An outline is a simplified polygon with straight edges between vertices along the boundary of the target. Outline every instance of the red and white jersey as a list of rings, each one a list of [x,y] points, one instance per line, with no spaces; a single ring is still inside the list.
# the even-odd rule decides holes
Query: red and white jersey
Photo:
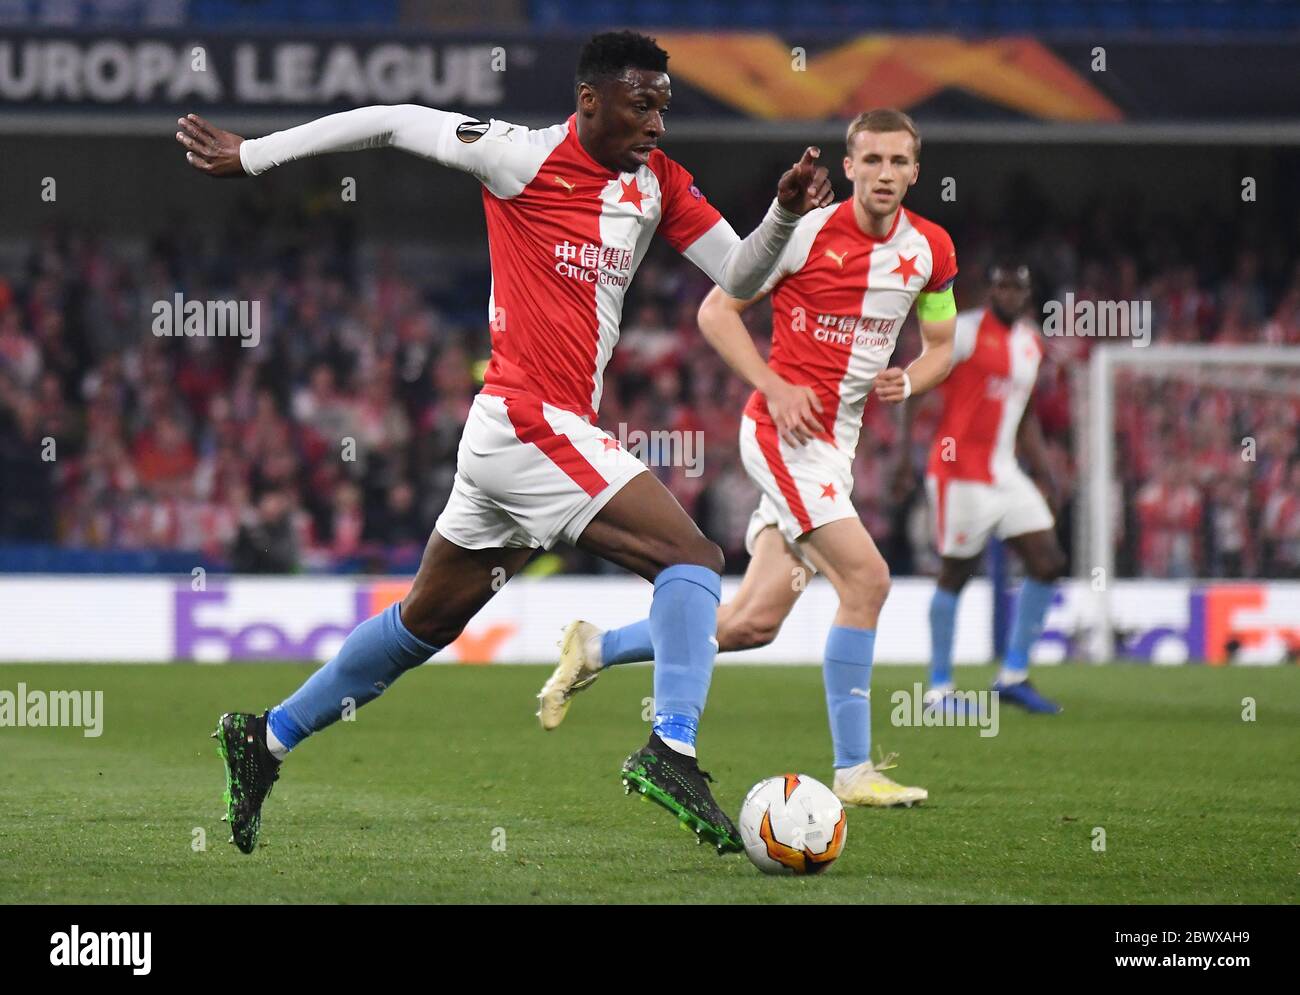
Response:
[[[729,271],[740,239],[697,189],[689,173],[658,149],[636,172],[614,173],[594,161],[579,143],[574,115],[562,124],[536,130],[496,120],[483,122],[460,114],[410,105],[358,108],[241,144],[240,155],[244,170],[252,176],[301,156],[392,145],[472,174],[482,183],[491,258],[492,292],[488,311],[494,349],[485,376],[485,392],[502,397],[526,394],[591,420],[600,404],[605,367],[617,342],[624,294],[656,231],[713,278]],[[757,266],[762,253],[751,253],[746,263]]]
[[[622,308],[627,287],[657,230],[680,252],[719,222],[720,216],[694,185],[690,174],[658,149],[636,173],[613,173],[594,161],[580,145],[573,116],[564,124],[533,131],[493,120],[479,142],[516,142],[523,154],[501,157],[482,178],[492,272],[492,294],[489,304],[493,350],[485,376],[485,393],[508,397],[521,391],[592,420],[601,400],[604,369],[619,338]]]
[[[1018,427],[1036,382],[1042,351],[1038,331],[1029,321],[1018,320],[1009,328],[989,308],[962,312],[957,316],[953,370],[939,388],[944,406],[926,472],[942,480],[956,479],[995,483],[1018,471],[1015,450]]]
[[[813,387],[824,407],[821,417],[827,440],[851,457],[857,446],[866,401],[877,375],[888,366],[900,329],[919,293],[944,290],[957,275],[957,263],[952,240],[943,228],[901,207],[886,237],[874,238],[858,228],[851,200],[809,212],[798,225],[763,290],[772,290],[773,334],[769,366],[789,382]],[[764,396],[756,390],[749,399],[745,413],[760,423],[772,424]]]

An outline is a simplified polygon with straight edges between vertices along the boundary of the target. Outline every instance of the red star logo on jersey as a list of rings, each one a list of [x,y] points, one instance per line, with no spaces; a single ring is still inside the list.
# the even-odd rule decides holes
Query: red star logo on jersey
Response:
[[[833,483],[829,483],[822,485],[822,497],[834,500],[837,495]]]
[[[919,274],[915,265],[916,256],[908,257],[903,257],[900,252],[899,257],[899,264],[891,273],[900,273],[905,287],[912,277]]]
[[[605,451],[616,450],[620,448],[620,442],[616,439],[607,437],[601,440]]]
[[[643,194],[634,178],[632,181],[620,181],[622,188],[622,194],[618,203],[631,203],[640,212],[642,212],[642,200]]]

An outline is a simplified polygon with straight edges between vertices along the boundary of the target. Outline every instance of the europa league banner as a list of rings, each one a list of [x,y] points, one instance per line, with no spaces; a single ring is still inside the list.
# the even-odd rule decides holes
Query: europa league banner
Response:
[[[896,34],[796,38],[764,33],[664,33],[657,36],[670,55],[674,116],[688,119],[785,121],[842,119],[867,106],[895,106],[922,114],[929,120],[1097,122],[1140,121],[1294,121],[1300,118],[1300,45],[1290,41],[1193,43],[1116,41],[1058,44],[1021,37],[966,39],[953,36]],[[0,113],[41,115],[93,110],[231,109],[312,114],[369,104],[416,103],[523,120],[551,120],[568,105],[581,36],[359,34],[215,34],[208,32],[15,32],[0,37]]]

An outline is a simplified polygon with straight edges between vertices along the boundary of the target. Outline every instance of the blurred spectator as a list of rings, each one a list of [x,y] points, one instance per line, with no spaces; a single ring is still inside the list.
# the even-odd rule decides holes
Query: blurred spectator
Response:
[[[245,508],[233,548],[232,563],[235,570],[247,573],[291,573],[297,568],[299,551],[291,500],[285,491],[266,491],[255,505]]]
[[[1200,491],[1195,487],[1185,464],[1176,460],[1162,465],[1154,478],[1140,488],[1136,496],[1136,510],[1140,528],[1139,561],[1141,572],[1144,576],[1184,578],[1195,575],[1199,549],[1199,532],[1203,508]]]
[[[19,395],[11,401],[10,417],[0,417],[0,537],[27,542],[53,541],[55,537],[55,473],[57,448],[49,449],[50,440],[44,436],[40,424],[40,412],[36,400],[26,395]]]
[[[1270,547],[1272,572],[1279,576],[1300,578],[1300,460],[1291,465],[1286,487],[1273,493],[1266,504],[1264,514],[1264,532]]]

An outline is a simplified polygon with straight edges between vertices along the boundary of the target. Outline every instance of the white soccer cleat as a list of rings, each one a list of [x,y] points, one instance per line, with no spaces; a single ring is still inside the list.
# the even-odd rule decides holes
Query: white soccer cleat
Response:
[[[922,788],[900,785],[880,772],[892,767],[892,753],[877,765],[868,760],[856,766],[836,770],[833,785],[833,793],[846,805],[877,807],[910,806],[928,800],[928,791]]]
[[[563,721],[573,695],[587,688],[601,675],[601,660],[588,648],[597,644],[602,631],[591,623],[579,620],[570,623],[565,629],[559,645],[561,650],[559,663],[538,695],[540,706],[537,714],[544,730],[553,730]]]

